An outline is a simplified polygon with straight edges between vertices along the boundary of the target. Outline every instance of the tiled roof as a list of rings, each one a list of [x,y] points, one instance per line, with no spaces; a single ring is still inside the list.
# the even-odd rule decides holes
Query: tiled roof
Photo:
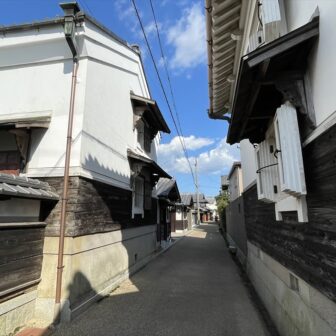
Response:
[[[177,184],[175,179],[165,178],[160,178],[157,184],[156,183],[157,195],[159,197],[163,197],[168,198],[170,193],[174,187],[176,190],[177,197],[178,199],[180,198],[180,194],[178,189]]]
[[[33,179],[22,176],[18,176],[7,174],[0,174],[0,195],[4,195],[8,196],[28,198],[42,199],[55,200],[59,200],[59,195],[52,190],[48,183]]]

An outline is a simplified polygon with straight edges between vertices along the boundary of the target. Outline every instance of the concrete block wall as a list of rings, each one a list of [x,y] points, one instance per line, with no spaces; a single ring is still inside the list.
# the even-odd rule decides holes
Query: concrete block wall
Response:
[[[319,335],[328,336],[336,336],[336,304],[296,275],[267,254],[255,245],[248,242],[247,272],[257,292],[267,309],[280,334],[284,336],[315,336]],[[291,282],[291,273],[297,280],[297,289]]]
[[[65,242],[62,300],[63,305],[61,319],[68,322],[91,304],[112,290],[132,273],[149,261],[156,248],[156,225],[142,227],[77,237],[66,237]],[[38,295],[35,314],[37,322],[41,326],[49,325],[53,320],[58,239],[55,237],[46,237],[45,241],[42,271],[42,280],[38,288]]]

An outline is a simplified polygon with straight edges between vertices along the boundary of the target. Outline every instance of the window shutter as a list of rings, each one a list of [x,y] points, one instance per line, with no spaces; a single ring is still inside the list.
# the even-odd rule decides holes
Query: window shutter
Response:
[[[257,174],[257,181],[258,199],[267,202],[276,202],[277,198],[278,179],[277,166],[276,167],[277,161],[274,155],[275,147],[276,149],[274,137],[269,137],[264,141],[259,144],[255,151],[256,158]]]
[[[277,148],[280,152],[278,153],[279,171],[280,186],[282,191],[296,197],[306,195],[306,189],[302,151],[296,110],[288,101],[279,108],[277,110],[274,122]]]

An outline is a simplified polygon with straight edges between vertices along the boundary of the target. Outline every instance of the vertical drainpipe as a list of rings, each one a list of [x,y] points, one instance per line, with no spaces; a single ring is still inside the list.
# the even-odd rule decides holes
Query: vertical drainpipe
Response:
[[[63,10],[65,15],[64,18],[64,29],[65,37],[73,56],[72,85],[71,83],[70,101],[68,123],[66,147],[65,160],[63,188],[61,203],[61,211],[60,228],[59,239],[58,256],[55,301],[55,309],[54,314],[55,320],[60,320],[61,306],[62,280],[63,268],[64,244],[66,220],[66,213],[69,177],[70,157],[71,153],[72,135],[74,112],[74,108],[76,88],[78,65],[78,51],[75,38],[76,22],[76,14],[81,10],[76,2],[70,2],[68,3],[61,3],[60,6]]]

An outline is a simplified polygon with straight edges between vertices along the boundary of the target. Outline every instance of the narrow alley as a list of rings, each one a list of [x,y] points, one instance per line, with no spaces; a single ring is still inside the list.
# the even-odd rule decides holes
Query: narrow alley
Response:
[[[240,277],[238,268],[233,261],[218,230],[218,226],[213,224],[206,224],[193,231],[174,245],[166,252],[162,254],[124,283],[108,297],[93,306],[69,324],[62,324],[53,335],[57,336],[94,335],[116,335],[120,336],[143,335],[199,335],[258,336],[269,335],[260,316],[250,298],[247,290]]]

